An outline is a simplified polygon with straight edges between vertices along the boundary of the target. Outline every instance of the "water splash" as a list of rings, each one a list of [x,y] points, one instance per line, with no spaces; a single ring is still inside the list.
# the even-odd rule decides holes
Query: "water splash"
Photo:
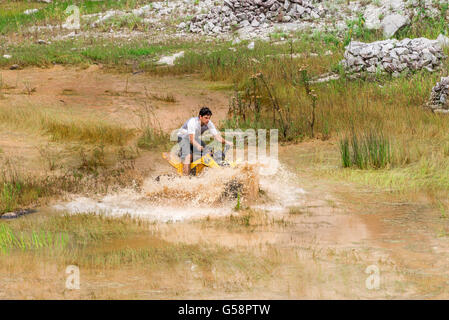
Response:
[[[266,158],[257,165],[243,165],[236,168],[223,168],[219,170],[210,169],[204,174],[198,177],[160,176],[156,181],[155,177],[150,177],[145,180],[140,192],[133,189],[123,189],[98,199],[87,197],[75,197],[69,202],[58,204],[54,208],[72,213],[94,212],[100,214],[119,216],[127,214],[136,217],[157,221],[178,221],[209,216],[225,216],[231,214],[236,204],[237,199],[224,196],[227,182],[237,179],[242,182],[246,191],[256,188],[258,194],[259,188],[263,191],[264,204],[255,203],[251,207],[258,208],[272,212],[285,212],[289,206],[298,205],[302,201],[302,195],[306,192],[294,184],[296,180],[294,174],[278,163],[276,159]],[[271,170],[274,165],[278,170]],[[254,174],[253,169],[259,174]],[[268,165],[270,170],[266,170]]]
[[[283,213],[287,211],[289,207],[304,205],[304,198],[305,190],[297,186],[297,178],[295,174],[289,170],[276,159],[267,157],[262,159],[261,158],[260,183],[260,189],[264,191],[269,199],[268,203],[259,204],[254,206],[254,208],[265,210],[271,212]]]

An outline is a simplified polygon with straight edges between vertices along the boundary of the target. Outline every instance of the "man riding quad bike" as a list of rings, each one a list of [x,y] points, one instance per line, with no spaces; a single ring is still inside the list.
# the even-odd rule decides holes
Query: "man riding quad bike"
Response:
[[[199,116],[191,118],[184,123],[178,132],[179,157],[181,162],[177,161],[168,154],[164,153],[163,157],[169,161],[177,170],[179,174],[186,176],[190,174],[196,175],[200,173],[205,166],[214,167],[229,165],[225,160],[225,153],[232,144],[222,138],[221,133],[217,131],[213,123],[210,119],[212,115],[211,109],[204,107],[199,112]],[[201,139],[202,134],[209,129],[215,140],[225,144],[224,152],[214,150],[206,145]],[[198,158],[194,160],[194,155]]]

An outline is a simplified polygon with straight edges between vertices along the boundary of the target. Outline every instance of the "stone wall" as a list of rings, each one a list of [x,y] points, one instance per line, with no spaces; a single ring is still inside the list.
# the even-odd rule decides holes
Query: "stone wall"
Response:
[[[433,87],[429,101],[426,105],[433,111],[439,113],[449,113],[449,77],[442,77],[440,81]]]
[[[404,39],[400,41],[393,39],[369,43],[365,43],[353,41],[347,46],[342,63],[346,71],[350,73],[357,73],[366,72],[370,73],[383,72],[387,72],[397,76],[401,72],[405,70],[418,70],[425,69],[431,72],[437,69],[441,66],[442,60],[445,57],[440,44],[437,40],[431,40],[424,38],[417,38],[413,39]]]
[[[303,19],[316,19],[321,17],[325,11],[322,5],[318,7],[314,5],[321,0],[224,0],[224,5],[211,8],[209,13],[195,15],[189,23],[183,23],[180,28],[187,28],[190,32],[211,34],[231,31],[232,27],[238,28],[251,26],[256,28],[265,24],[266,26],[271,22],[288,22]]]

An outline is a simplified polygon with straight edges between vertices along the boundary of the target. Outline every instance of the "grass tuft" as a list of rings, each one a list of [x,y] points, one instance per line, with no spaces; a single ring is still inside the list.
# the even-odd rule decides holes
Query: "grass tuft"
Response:
[[[371,133],[359,135],[352,134],[351,138],[345,137],[340,140],[340,152],[342,163],[345,168],[350,167],[354,165],[360,169],[366,169],[370,168],[379,169],[384,168],[391,164],[392,160],[391,151],[391,147],[389,139],[378,133],[370,132]]]

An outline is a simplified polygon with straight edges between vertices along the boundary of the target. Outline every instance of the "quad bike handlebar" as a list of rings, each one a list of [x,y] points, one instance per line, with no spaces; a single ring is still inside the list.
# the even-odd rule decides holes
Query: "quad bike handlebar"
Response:
[[[209,145],[205,147],[202,153],[205,154],[210,154],[210,155],[218,164],[222,165],[226,164],[224,162],[225,160],[226,152],[229,150],[230,146],[226,144],[222,150],[214,150],[214,148],[210,146]]]
[[[211,153],[212,156],[214,152],[214,147],[207,145],[203,150],[202,152],[205,153]],[[215,151],[215,153],[220,152],[222,152],[224,156],[229,149],[231,147],[227,144],[224,145],[223,151],[219,150]]]

